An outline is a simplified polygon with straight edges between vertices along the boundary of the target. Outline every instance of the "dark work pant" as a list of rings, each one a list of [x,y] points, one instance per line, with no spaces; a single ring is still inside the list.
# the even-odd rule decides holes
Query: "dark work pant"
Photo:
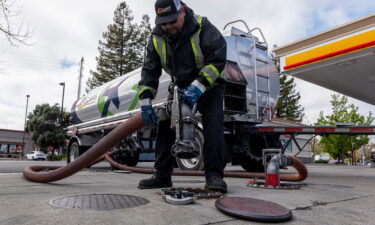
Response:
[[[204,136],[203,157],[205,168],[205,174],[206,178],[216,175],[223,177],[223,171],[225,166],[224,149],[223,116],[223,91],[224,93],[223,85],[221,84],[209,90],[200,97],[198,101],[198,110],[202,115],[203,132]],[[155,165],[156,175],[162,178],[169,178],[173,169],[174,161],[175,160],[171,153],[171,149],[175,141],[175,131],[170,129],[170,121],[163,121],[159,123],[156,144],[156,158]]]

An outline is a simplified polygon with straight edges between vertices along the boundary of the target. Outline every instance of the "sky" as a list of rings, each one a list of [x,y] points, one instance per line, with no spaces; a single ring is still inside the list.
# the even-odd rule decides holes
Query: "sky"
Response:
[[[80,59],[84,57],[84,64],[82,93],[84,93],[86,80],[90,77],[90,70],[95,70],[98,44],[108,25],[112,23],[113,13],[120,1],[110,0],[32,0],[16,0],[13,9],[19,12],[18,17],[13,22],[28,25],[33,32],[32,38],[28,40],[29,45],[11,46],[4,36],[0,33],[0,129],[23,130],[26,105],[26,95],[30,95],[28,108],[28,112],[32,111],[36,105],[45,103],[61,105],[63,88],[58,84],[65,81],[65,89],[64,106],[69,112],[73,103],[77,98],[79,67]],[[281,46],[365,16],[375,13],[375,0],[340,0],[203,0],[185,0],[186,4],[194,10],[197,14],[205,16],[217,27],[222,30],[226,23],[240,19],[246,21],[250,28],[258,27],[262,29],[269,46],[277,45]],[[313,124],[317,119],[321,110],[326,115],[330,113],[330,96],[336,92],[296,79],[297,89],[301,96],[300,104],[305,108],[305,124]],[[126,0],[132,10],[135,22],[140,22],[142,14],[148,14],[153,22],[155,17],[154,8],[154,1],[146,0]],[[369,110],[375,114],[375,106],[350,98],[349,102],[359,107],[359,112],[363,115],[368,115]]]

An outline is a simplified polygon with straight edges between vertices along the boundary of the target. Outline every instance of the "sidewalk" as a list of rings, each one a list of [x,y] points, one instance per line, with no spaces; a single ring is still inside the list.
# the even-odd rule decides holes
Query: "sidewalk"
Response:
[[[262,224],[234,218],[221,213],[214,206],[215,200],[198,200],[196,204],[180,206],[167,204],[162,200],[158,189],[150,190],[138,190],[137,185],[139,180],[149,177],[149,175],[130,173],[116,173],[100,169],[83,171],[63,180],[48,184],[33,183],[25,180],[21,174],[0,174],[0,225],[31,224],[45,225],[56,224],[138,224],[142,225],[159,224]],[[292,210],[294,218],[286,224],[375,224],[375,170],[367,167],[317,166],[308,166],[310,174],[308,179],[304,181],[307,185],[299,190],[275,190],[252,188],[246,187],[247,179],[225,178],[229,187],[229,192],[227,196],[250,197],[276,202]],[[148,204],[131,208],[98,211],[94,210],[70,209],[56,207],[49,204],[52,199],[65,196],[95,194],[116,194],[137,196],[149,200]],[[174,176],[173,181],[175,187],[183,187],[202,188],[204,184],[204,177],[180,177]]]
[[[0,160],[6,160],[4,161],[12,160],[16,160],[19,161],[24,159],[16,158],[8,158],[0,157]]]

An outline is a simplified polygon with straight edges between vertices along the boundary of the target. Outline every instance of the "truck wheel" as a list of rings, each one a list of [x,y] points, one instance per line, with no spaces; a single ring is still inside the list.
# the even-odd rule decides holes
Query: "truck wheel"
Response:
[[[139,161],[139,153],[135,152],[132,153],[134,154],[128,153],[126,154],[125,163],[128,166],[132,167],[136,166]]]
[[[198,171],[203,170],[204,166],[203,159],[203,147],[204,139],[202,131],[198,129],[196,129],[196,136],[195,138],[197,146],[199,149],[199,153],[200,153],[198,157],[190,159],[186,159],[176,158],[176,162],[178,166],[181,170],[185,170]]]
[[[279,139],[280,135],[251,135],[250,138],[251,147],[250,147],[249,151],[246,155],[242,157],[242,161],[240,163],[243,169],[244,169],[249,172],[264,172],[264,168],[262,156],[262,150],[268,148],[281,148],[281,143]]]
[[[79,146],[78,142],[75,141],[69,146],[67,158],[67,163],[69,163],[73,161],[86,151],[90,147],[83,146]]]
[[[79,146],[78,142],[73,142],[69,147],[68,151],[67,162],[68,163],[72,162],[73,161],[77,158],[79,157]]]
[[[139,153],[134,151],[135,152],[123,151],[119,151],[111,155],[113,160],[120,164],[121,164],[133,167],[136,166],[139,161]],[[114,167],[113,169],[115,169]]]
[[[240,165],[244,169],[248,172],[264,172],[264,167],[261,160],[254,159],[249,156],[245,156],[243,159],[243,160]]]

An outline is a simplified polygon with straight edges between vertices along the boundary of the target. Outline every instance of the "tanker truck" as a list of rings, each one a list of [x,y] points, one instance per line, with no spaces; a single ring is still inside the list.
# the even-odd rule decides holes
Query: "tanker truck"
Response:
[[[271,119],[279,94],[279,75],[272,59],[268,53],[268,45],[260,29],[257,28],[250,30],[244,21],[235,21],[226,25],[236,22],[243,22],[248,31],[243,31],[233,26],[227,31],[228,35],[224,35],[227,43],[227,60],[224,72],[225,86],[223,108],[224,106],[224,132],[226,147],[226,160],[234,165],[240,165],[247,171],[263,171],[262,150],[268,148],[281,148],[280,133],[260,133],[254,128],[261,125],[263,121]],[[74,160],[121,123],[140,111],[138,91],[138,83],[141,77],[141,67],[116,79],[97,87],[74,103],[71,110],[72,125],[68,127],[68,134],[70,138],[68,145],[68,163]],[[157,126],[143,128],[116,146],[111,153],[113,159],[119,163],[134,167],[138,163],[140,154],[154,152],[155,141]],[[202,154],[204,142],[199,112],[195,116],[197,121],[194,139],[197,156],[193,158],[176,158],[176,164],[183,170],[200,170],[204,168]],[[160,111],[168,111],[168,87],[171,79],[169,75],[163,71],[161,78],[157,95],[153,102],[153,106],[160,120]]]

